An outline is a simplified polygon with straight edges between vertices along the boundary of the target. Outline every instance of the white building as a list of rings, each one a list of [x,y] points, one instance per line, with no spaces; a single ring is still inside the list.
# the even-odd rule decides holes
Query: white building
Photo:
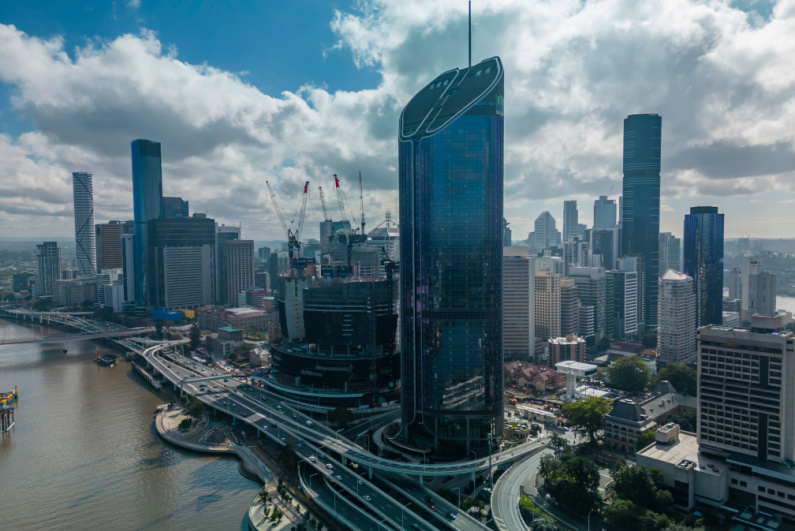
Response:
[[[684,364],[692,363],[696,358],[696,347],[695,296],[693,278],[670,269],[664,273],[659,282],[658,317],[659,321],[658,336],[658,356],[661,361]]]

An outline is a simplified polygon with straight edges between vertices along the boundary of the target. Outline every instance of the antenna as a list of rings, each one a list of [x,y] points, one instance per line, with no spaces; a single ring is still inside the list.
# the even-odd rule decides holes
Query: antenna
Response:
[[[469,14],[468,35],[468,54],[469,66],[471,69],[471,0],[468,2],[469,8]]]

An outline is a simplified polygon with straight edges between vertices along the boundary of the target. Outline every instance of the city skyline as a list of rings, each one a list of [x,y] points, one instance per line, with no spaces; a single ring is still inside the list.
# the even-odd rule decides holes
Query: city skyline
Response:
[[[237,49],[197,44],[193,34],[219,19],[218,31],[229,35],[228,12],[201,14],[176,13],[168,20],[162,8],[141,1],[112,13],[96,11],[80,22],[52,7],[52,19],[33,20],[30,11],[9,6],[0,7],[0,153],[10,162],[0,177],[0,216],[5,236],[65,237],[71,216],[71,171],[93,172],[96,222],[131,218],[129,162],[124,153],[134,138],[149,138],[163,144],[167,183],[164,195],[192,194],[193,209],[232,225],[240,221],[255,239],[279,239],[278,223],[267,204],[263,181],[269,178],[285,197],[306,179],[324,186],[336,172],[352,192],[356,171],[362,169],[370,219],[380,219],[397,196],[396,147],[392,133],[402,103],[419,88],[417,81],[466,58],[466,3],[452,2],[422,9],[383,2],[376,11],[340,5],[337,11],[310,3],[278,11],[283,26],[317,28],[317,40],[290,46],[285,60],[269,57],[250,61]],[[498,53],[514,75],[505,80],[513,118],[506,123],[506,215],[516,240],[524,239],[538,213],[548,210],[562,222],[563,200],[578,200],[581,222],[592,224],[590,204],[602,194],[616,200],[621,181],[621,119],[635,113],[659,113],[664,119],[661,195],[661,231],[681,235],[681,219],[694,205],[717,205],[726,215],[726,237],[754,236],[791,237],[790,229],[774,220],[786,215],[792,198],[790,114],[777,112],[792,82],[768,77],[787,58],[787,40],[775,37],[789,25],[782,8],[708,6],[699,11],[683,0],[675,15],[606,1],[575,6],[473,5],[473,62]],[[435,52],[424,64],[407,66],[403,58],[427,47]],[[310,227],[323,216],[315,194],[306,213]],[[733,103],[727,99],[738,89],[756,97]],[[234,31],[251,40],[250,29],[235,18]],[[170,23],[190,19],[197,27],[177,30]],[[641,49],[634,59],[616,51],[616,47]],[[728,108],[715,112],[713,101],[727,101]],[[559,34],[557,26],[569,26],[569,35]],[[582,40],[592,39],[594,48],[580,46]],[[600,62],[591,68],[582,68],[597,56]],[[765,205],[764,210],[747,208],[748,203]],[[572,87],[560,93],[561,82]]]

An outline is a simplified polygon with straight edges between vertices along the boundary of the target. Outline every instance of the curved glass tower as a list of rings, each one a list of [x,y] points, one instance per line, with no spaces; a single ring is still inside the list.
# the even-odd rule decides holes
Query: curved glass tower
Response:
[[[402,408],[403,436],[432,448],[438,457],[471,457],[470,450],[483,457],[488,451],[489,437],[503,435],[502,319],[503,119],[503,68],[499,58],[490,58],[470,68],[443,72],[411,99],[402,112],[399,127],[399,166],[401,281]]]
[[[84,275],[91,276],[97,275],[95,230],[94,224],[93,189],[92,173],[73,172],[73,191],[75,218],[76,258],[77,269]]]
[[[151,285],[147,277],[149,245],[148,240],[148,222],[160,217],[162,194],[161,143],[143,139],[138,139],[131,142],[133,195],[135,228],[134,247],[136,302],[140,305],[149,305]]]
[[[710,324],[721,325],[723,317],[723,266],[724,244],[724,214],[720,214],[717,207],[701,206],[690,208],[690,214],[684,216],[684,255],[683,272],[693,278],[696,292],[696,328]]]

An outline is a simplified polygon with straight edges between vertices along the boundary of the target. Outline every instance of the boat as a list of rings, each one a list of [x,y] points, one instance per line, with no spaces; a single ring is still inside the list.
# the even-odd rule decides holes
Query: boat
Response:
[[[117,356],[113,354],[100,355],[100,350],[97,346],[97,355],[93,362],[99,365],[106,367],[110,367],[114,366],[117,358]]]

